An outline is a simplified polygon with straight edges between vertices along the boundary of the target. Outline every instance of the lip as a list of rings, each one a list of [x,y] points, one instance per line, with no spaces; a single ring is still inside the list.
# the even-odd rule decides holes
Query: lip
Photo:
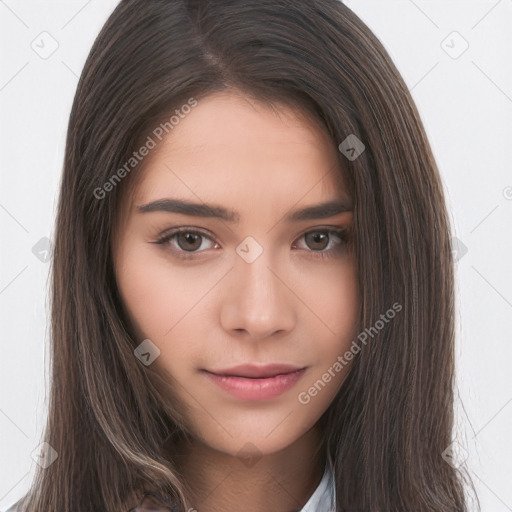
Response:
[[[256,379],[262,379],[284,374],[289,374],[303,368],[303,367],[295,365],[274,363],[264,365],[246,364],[238,365],[230,368],[217,370],[206,370],[211,373],[222,376],[251,378]]]
[[[307,368],[290,365],[276,364],[262,366],[250,365],[241,365],[227,369],[214,371],[202,370],[208,378],[219,387],[233,396],[240,399],[250,401],[270,399],[281,395],[289,389],[301,378]]]

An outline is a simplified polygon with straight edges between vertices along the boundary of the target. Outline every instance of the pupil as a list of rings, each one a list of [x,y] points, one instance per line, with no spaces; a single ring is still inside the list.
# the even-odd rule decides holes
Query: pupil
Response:
[[[200,242],[200,235],[196,234],[188,233],[179,233],[178,239],[178,243],[181,249],[182,249],[186,251],[192,251],[196,249],[201,245]],[[183,247],[181,243],[184,239],[185,243],[186,244],[187,244],[196,242],[194,246],[194,247],[187,246]]]
[[[311,234],[311,233],[307,235],[306,236],[306,241],[312,250],[313,249],[323,249],[327,246],[326,242],[328,242],[328,235],[324,233],[315,233]],[[312,248],[309,243],[312,239],[313,244]],[[315,244],[319,244],[322,246],[320,247],[315,247]]]

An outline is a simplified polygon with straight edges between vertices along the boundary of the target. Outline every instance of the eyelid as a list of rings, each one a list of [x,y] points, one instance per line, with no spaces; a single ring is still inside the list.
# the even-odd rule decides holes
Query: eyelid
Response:
[[[321,232],[325,232],[331,235],[338,237],[341,241],[336,248],[324,250],[298,249],[305,252],[311,253],[313,257],[323,258],[331,256],[335,253],[345,248],[351,233],[350,227],[330,226],[319,226],[310,228],[304,231],[294,239],[293,245],[296,245],[297,241],[301,239],[306,235],[310,233]],[[179,233],[186,233],[197,234],[212,241],[215,244],[219,245],[209,231],[201,228],[190,226],[180,226],[165,231],[159,235],[156,241],[151,243],[163,245]],[[174,248],[169,250],[175,256],[180,259],[190,260],[196,259],[209,249],[197,251],[189,251],[177,250]]]
[[[161,233],[158,237],[156,241],[151,243],[163,245],[170,241],[174,236],[180,233],[186,233],[197,234],[212,241],[214,244],[218,244],[206,229],[186,226],[179,226],[181,227],[172,228]],[[202,255],[205,251],[189,251],[189,252],[172,248],[173,249],[168,249],[173,255],[180,259],[189,260],[196,259]]]

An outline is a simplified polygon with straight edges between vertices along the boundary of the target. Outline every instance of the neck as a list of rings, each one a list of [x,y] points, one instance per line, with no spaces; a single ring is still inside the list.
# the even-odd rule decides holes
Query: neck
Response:
[[[186,484],[188,502],[192,508],[200,512],[284,512],[300,511],[322,479],[325,467],[325,456],[322,449],[322,437],[318,424],[288,447],[276,453],[245,459],[220,452],[196,440],[183,443],[178,447],[173,447],[174,458]]]

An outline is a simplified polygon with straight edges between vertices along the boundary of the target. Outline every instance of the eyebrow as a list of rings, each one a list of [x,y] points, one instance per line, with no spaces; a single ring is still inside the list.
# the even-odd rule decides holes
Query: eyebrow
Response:
[[[236,211],[230,210],[218,205],[202,203],[196,203],[175,199],[169,199],[165,198],[156,200],[136,207],[138,213],[161,212],[174,213],[207,218],[215,218],[235,223],[239,222],[240,216]],[[348,201],[342,200],[333,200],[323,203],[314,205],[301,209],[291,211],[285,217],[285,221],[292,222],[330,218],[341,213],[352,211],[352,206]]]

